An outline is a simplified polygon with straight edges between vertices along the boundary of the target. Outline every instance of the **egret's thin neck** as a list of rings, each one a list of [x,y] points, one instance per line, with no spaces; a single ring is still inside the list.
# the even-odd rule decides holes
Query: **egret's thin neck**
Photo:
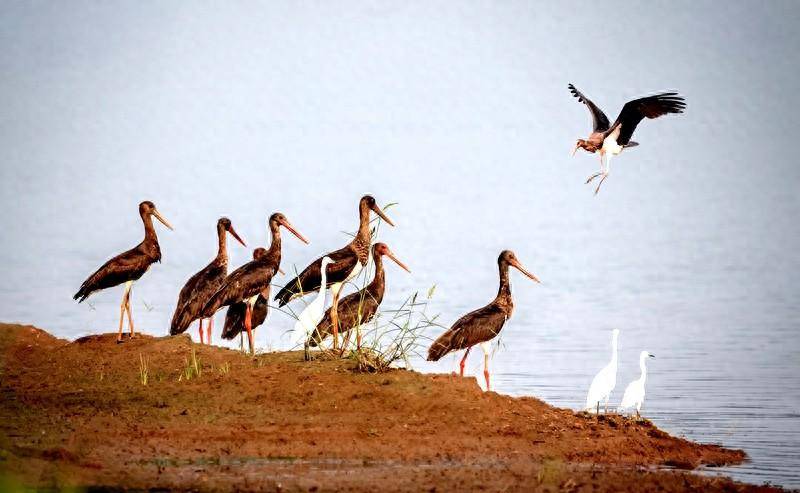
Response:
[[[325,294],[326,289],[327,285],[327,277],[326,272],[327,268],[327,264],[323,263],[321,267],[321,278],[320,289],[319,291],[321,296],[324,296]]]
[[[613,365],[617,363],[618,355],[617,356],[618,350],[618,337],[614,336],[612,340],[612,357],[611,361]]]
[[[646,365],[646,361],[647,357],[643,355],[640,359],[640,364],[641,374],[640,379],[643,383],[646,379],[647,372]]]

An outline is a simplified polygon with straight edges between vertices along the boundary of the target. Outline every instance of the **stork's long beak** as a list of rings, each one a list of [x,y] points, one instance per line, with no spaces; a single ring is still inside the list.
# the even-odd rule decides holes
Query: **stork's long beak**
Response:
[[[174,230],[174,229],[169,223],[158,211],[158,210],[154,208],[152,212],[153,216],[157,219],[170,230]]]
[[[228,230],[229,233],[240,243],[244,246],[246,247],[247,246],[245,243],[236,232],[232,226],[230,226]]]
[[[578,144],[576,144],[572,151],[571,155],[573,158],[579,148],[581,146]]]
[[[285,272],[280,268],[278,268],[278,272],[282,275],[285,275]]]
[[[390,225],[394,227],[395,225],[376,204],[372,206],[372,209],[379,217]]]
[[[653,354],[649,354],[650,359],[651,358],[655,358],[656,356]]]
[[[397,259],[391,251],[386,251],[386,255],[390,258],[402,268],[408,272],[409,273],[411,273],[410,269],[398,259]]]
[[[538,283],[542,282],[534,275],[526,270],[517,260],[514,260],[509,263],[516,268],[525,275],[534,281]]]
[[[293,234],[304,243],[309,244],[310,242],[298,231],[287,221],[289,220],[283,220],[282,219],[281,224],[285,227]]]

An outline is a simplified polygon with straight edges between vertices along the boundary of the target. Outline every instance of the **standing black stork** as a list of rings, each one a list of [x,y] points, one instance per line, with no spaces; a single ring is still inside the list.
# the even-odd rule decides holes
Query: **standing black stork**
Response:
[[[488,366],[489,354],[488,342],[498,335],[507,320],[513,312],[513,302],[509,278],[509,266],[513,266],[535,282],[540,283],[538,278],[524,269],[512,251],[504,250],[498,257],[500,283],[497,295],[488,305],[464,315],[455,322],[452,327],[438,338],[429,348],[427,361],[437,361],[450,352],[466,348],[466,352],[460,362],[460,376],[464,375],[465,362],[472,346],[480,344],[484,354],[484,373],[487,389],[490,390],[490,378]]]
[[[363,289],[341,299],[337,305],[339,319],[342,331],[346,333],[355,327],[357,336],[357,348],[361,347],[361,337],[360,326],[369,322],[373,319],[383,298],[385,290],[385,275],[381,256],[385,255],[390,258],[402,268],[410,273],[408,267],[395,257],[387,245],[379,242],[372,247],[372,255],[375,267],[374,279]],[[306,344],[306,355],[308,346],[317,346],[335,330],[332,317],[333,306],[327,310]]]
[[[231,234],[240,244],[246,247],[246,245],[233,228],[230,219],[223,217],[217,221],[218,251],[217,256],[205,267],[190,278],[181,290],[171,324],[170,335],[176,335],[184,332],[194,320],[198,320],[200,343],[203,344],[203,319],[200,315],[200,311],[208,300],[222,284],[227,274],[228,266],[227,243],[226,232]],[[213,326],[213,316],[207,320],[207,343],[211,345],[211,334]]]
[[[573,96],[586,105],[592,115],[593,123],[593,129],[587,140],[578,139],[572,152],[573,156],[579,147],[591,153],[600,152],[600,171],[587,178],[587,184],[597,177],[603,176],[595,191],[596,195],[600,187],[609,174],[611,156],[620,154],[624,148],[638,146],[637,142],[632,141],[631,138],[638,124],[645,118],[654,119],[669,113],[675,114],[682,113],[686,106],[684,98],[675,92],[666,92],[629,101],[623,107],[615,122],[611,125],[604,112],[570,83],[568,87]]]
[[[131,338],[135,335],[130,304],[130,294],[133,282],[139,279],[149,268],[152,264],[161,260],[161,252],[152,220],[153,216],[172,231],[172,226],[162,217],[151,200],[139,203],[139,213],[144,225],[145,233],[144,239],[135,247],[109,260],[83,282],[80,288],[73,298],[81,302],[88,298],[93,292],[125,283],[125,288],[120,308],[120,315],[117,342],[121,342],[124,316],[127,311],[128,324]]]
[[[245,316],[245,328],[248,334],[250,353],[254,354],[254,343],[252,335],[252,313],[253,307],[260,294],[266,298],[272,278],[279,270],[281,259],[281,247],[280,226],[284,227],[307,245],[309,241],[293,227],[282,213],[276,212],[269,217],[269,227],[271,234],[271,246],[263,256],[253,260],[237,269],[226,278],[221,286],[207,302],[201,311],[201,316],[205,318],[211,317],[221,306],[229,306],[238,302],[245,301],[247,305]]]
[[[238,302],[229,306],[227,311],[223,330],[221,335],[223,339],[231,340],[242,333],[245,329],[245,319],[247,308],[247,302]],[[260,292],[252,309],[251,320],[251,330],[254,330],[264,322],[268,314],[269,287],[266,287],[265,297]],[[267,254],[267,249],[260,247],[253,250],[253,259],[256,260]]]
[[[295,278],[290,281],[274,296],[280,308],[296,297],[320,290],[322,259],[327,256],[334,262],[326,267],[327,276],[326,283],[332,292],[334,349],[338,348],[338,318],[337,309],[340,290],[345,283],[357,276],[369,260],[371,239],[370,218],[370,211],[374,212],[390,225],[394,226],[393,222],[385,215],[371,195],[364,195],[359,202],[359,228],[353,240],[341,249],[328,253],[314,261]]]

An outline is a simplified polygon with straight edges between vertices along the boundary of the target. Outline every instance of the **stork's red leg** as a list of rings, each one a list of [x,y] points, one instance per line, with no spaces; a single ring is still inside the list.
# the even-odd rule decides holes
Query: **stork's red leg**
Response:
[[[203,324],[203,320],[201,317],[198,321],[198,326],[199,326],[198,330],[199,334],[199,338],[200,344],[204,344]]]
[[[484,375],[486,383],[486,390],[489,391],[490,389],[490,375],[488,367],[489,361],[489,356],[487,352],[484,352]]]
[[[254,354],[254,343],[252,333],[252,308],[249,302],[246,304],[245,327],[248,335],[249,347],[251,356]]]
[[[207,332],[206,343],[210,345],[211,343],[211,337],[213,325],[213,316],[209,319],[207,323]]]
[[[333,347],[334,351],[338,349],[339,318],[338,317],[338,301],[340,289],[336,289],[333,296],[331,311],[332,330],[333,340]]]
[[[468,347],[463,357],[460,362],[460,376],[464,377],[464,373],[465,363],[467,359],[469,353],[472,347]]]

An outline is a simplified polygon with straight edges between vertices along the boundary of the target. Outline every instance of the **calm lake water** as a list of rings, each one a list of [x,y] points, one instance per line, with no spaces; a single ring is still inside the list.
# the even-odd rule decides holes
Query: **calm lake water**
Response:
[[[136,204],[150,198],[177,230],[157,228],[164,258],[133,287],[134,320],[143,332],[164,335],[182,283],[215,255],[215,220],[227,214],[250,248],[230,243],[232,268],[251,258],[251,249],[266,243],[266,216],[279,209],[313,242],[307,246],[286,235],[283,268],[288,271],[344,244],[356,224],[356,202],[363,193],[373,193],[381,203],[398,202],[389,212],[398,227],[382,229],[380,236],[413,271],[410,275],[388,263],[385,308],[394,308],[414,292],[437,286],[429,308],[445,326],[492,299],[497,289],[496,255],[507,247],[544,282],[539,285],[511,271],[516,308],[491,363],[497,392],[536,396],[556,405],[580,409],[593,374],[609,361],[611,329],[621,329],[618,384],[611,401],[618,403],[628,382],[638,377],[638,352],[652,351],[644,414],[673,434],[745,449],[752,461],[725,471],[738,479],[800,487],[800,309],[797,304],[800,273],[800,173],[794,144],[800,117],[796,71],[800,58],[797,1],[761,5],[688,2],[661,10],[659,26],[633,31],[630,26],[652,26],[650,5],[541,5],[513,3],[271,3],[259,7],[230,4],[198,6],[139,3],[0,4],[0,217],[0,320],[33,323],[67,339],[116,329],[121,288],[108,290],[79,305],[71,299],[81,282],[107,258],[136,244],[142,236]],[[571,81],[614,116],[627,98],[674,87],[687,97],[687,114],[643,122],[634,137],[642,144],[613,160],[611,175],[597,198],[583,180],[598,167],[595,155],[568,155],[576,139],[589,132],[589,114],[566,90]],[[292,318],[276,312],[257,333],[260,348],[285,349]],[[419,371],[440,372],[456,369],[458,355],[433,363],[413,361]],[[469,373],[482,375],[479,350],[469,359]],[[586,53],[611,45],[616,61]]]

